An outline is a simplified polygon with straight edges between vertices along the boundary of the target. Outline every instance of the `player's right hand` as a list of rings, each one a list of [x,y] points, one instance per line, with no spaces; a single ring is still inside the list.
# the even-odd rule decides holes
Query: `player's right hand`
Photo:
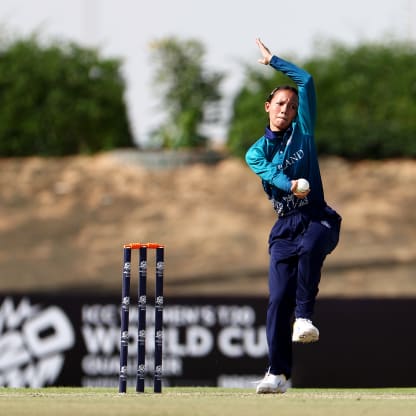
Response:
[[[309,189],[304,192],[300,192],[297,188],[297,180],[293,180],[292,179],[291,184],[292,182],[291,191],[297,198],[302,199],[303,199],[309,194],[310,190],[311,189]]]

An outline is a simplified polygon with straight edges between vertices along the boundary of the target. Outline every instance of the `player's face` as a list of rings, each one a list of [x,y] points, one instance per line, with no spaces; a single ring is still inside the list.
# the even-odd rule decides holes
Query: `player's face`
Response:
[[[269,126],[272,131],[279,131],[286,130],[297,115],[298,105],[298,98],[296,93],[290,90],[286,90],[282,89],[277,91],[274,95],[271,101],[265,103],[265,111],[269,113],[269,120],[270,126]]]

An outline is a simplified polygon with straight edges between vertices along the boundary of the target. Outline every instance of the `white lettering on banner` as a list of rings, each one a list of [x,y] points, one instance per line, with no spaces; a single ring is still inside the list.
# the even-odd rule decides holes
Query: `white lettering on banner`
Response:
[[[214,343],[214,336],[209,329],[201,326],[197,326],[190,326],[181,331],[177,328],[171,327],[165,329],[164,334],[165,334],[164,341],[164,349],[166,353],[182,357],[188,356],[191,357],[199,357],[208,355],[212,350]],[[184,332],[184,344],[180,344],[180,332]]]
[[[214,344],[214,335],[209,329],[201,326],[189,326],[181,330],[175,327],[169,327],[164,329],[164,344],[163,349],[165,353],[180,356],[189,356],[193,357],[204,356],[211,352]],[[108,328],[101,325],[96,327],[88,325],[83,325],[82,332],[86,348],[89,354],[105,354],[109,355],[119,350],[120,336],[120,330],[117,326]],[[129,332],[129,339],[128,352],[129,356],[137,354],[137,329],[132,328],[133,332]],[[146,329],[146,351],[153,354],[154,348],[154,326]],[[184,338],[184,344],[179,340]],[[184,336],[182,337],[180,332],[184,332]]]
[[[187,358],[208,358],[214,353],[230,359],[259,358],[267,356],[267,345],[265,327],[256,325],[256,310],[252,305],[220,304],[218,305],[167,305],[164,310],[163,347],[163,373],[167,378],[184,376],[183,368]],[[120,326],[119,306],[92,304],[82,306],[82,322],[81,331],[87,353],[81,360],[81,365],[84,376],[83,380],[88,380],[88,385],[95,385],[94,379],[98,384],[111,377],[117,378],[119,372]],[[135,378],[137,370],[137,306],[131,305],[129,317],[128,358],[127,371],[130,379]],[[149,377],[153,374],[154,360],[154,305],[148,305],[146,316],[147,327],[146,332],[146,373]]]
[[[101,375],[117,374],[120,365],[119,360],[117,356],[112,356],[108,357],[106,356],[92,355],[88,355],[83,357],[82,362],[82,368],[85,374],[94,375],[98,374]],[[132,367],[135,368],[135,366]]]
[[[82,377],[81,384],[82,387],[89,387],[87,388],[96,387],[117,388],[118,386],[118,379],[112,375],[111,376],[105,377]],[[135,387],[135,381],[134,379],[134,384],[132,383],[128,383],[128,387],[131,388]],[[151,381],[145,380],[145,384],[150,385],[153,380],[153,379],[149,380]]]
[[[216,318],[215,307],[209,305],[195,306],[176,305],[169,307],[165,307],[164,314],[164,321],[166,325],[184,326],[188,325],[192,325],[201,324],[209,327],[214,326],[216,322]]]
[[[110,356],[96,355],[87,355],[82,358],[81,366],[84,374],[91,376],[101,375],[100,376],[116,375],[119,371],[119,356],[117,355]],[[183,370],[182,365],[182,360],[176,357],[165,357],[163,364],[163,374],[166,376],[177,376],[181,375]],[[149,375],[153,373],[154,361],[152,356],[146,356],[146,371]],[[128,368],[128,375],[135,375],[137,370],[136,367],[136,360],[129,360],[127,368]]]
[[[164,330],[164,343],[163,347],[164,351],[168,350],[169,354],[182,357],[187,354],[186,347],[185,345],[181,345],[179,339],[179,332],[178,328],[169,327]]]
[[[187,329],[187,343],[189,355],[193,357],[198,356],[204,356],[208,354],[212,349],[214,343],[212,333],[207,329],[203,327],[199,326],[192,326]]]
[[[63,351],[71,348],[75,343],[75,335],[70,321],[60,308],[53,306],[43,309],[38,305],[31,305],[30,300],[24,297],[15,308],[12,297],[7,297],[0,307],[0,386],[21,387],[41,387],[54,382],[60,374],[64,361]]]
[[[101,353],[109,355],[116,351],[120,351],[120,328],[116,326],[109,327],[101,325],[94,326],[90,325],[83,325],[82,330],[83,338],[88,354],[99,354]],[[128,355],[131,356],[137,354],[136,348],[137,348],[138,331],[136,327],[132,325],[130,328],[128,340]],[[153,352],[154,350],[154,327],[148,327],[146,331],[146,351]]]
[[[244,329],[243,336],[243,343],[245,347],[246,352],[249,357],[258,358],[265,356],[268,352],[268,348],[266,334],[266,329],[264,326],[257,329],[253,328]]]
[[[252,306],[248,305],[181,305],[173,305],[164,307],[164,323],[166,326],[173,325],[178,327],[180,326],[201,325],[205,327],[212,327],[217,324],[222,325],[240,325],[249,326],[254,324],[256,313]],[[119,307],[113,304],[93,304],[91,305],[82,305],[82,323],[94,325],[104,324],[111,326],[119,324]],[[129,309],[129,324],[137,324],[137,306],[132,305]],[[149,304],[147,308],[146,320],[148,325],[154,324],[154,306]]]
[[[109,304],[105,305],[93,304],[95,305],[83,305],[82,310],[82,319],[83,323],[92,323],[90,324],[104,323],[110,325],[117,325],[119,318],[119,311],[117,306],[113,304]]]
[[[225,305],[221,305],[217,307],[218,316],[218,320],[219,324],[224,325],[244,325],[246,326],[253,325],[255,321],[255,312],[252,307],[248,306],[239,306],[233,305],[229,306]]]
[[[218,338],[218,344],[219,348],[226,356],[233,357],[240,357],[244,355],[244,351],[242,345],[238,342],[241,338],[241,333],[242,329],[239,327],[230,327],[221,331]]]
[[[267,353],[267,344],[265,334],[265,328],[263,327],[257,329],[253,328],[227,327],[220,331],[218,338],[218,348],[225,356],[232,357],[241,357],[245,355],[252,357],[261,357]]]
[[[113,326],[109,328],[101,325],[96,327],[89,325],[83,325],[82,330],[83,336],[88,353],[93,354],[103,353],[108,354],[112,354],[118,347],[119,349],[120,332],[119,328]],[[129,342],[129,349],[134,346],[136,340],[131,341],[131,336]]]
[[[234,388],[248,388],[252,389],[256,384],[256,380],[260,379],[264,376],[261,374],[255,375],[251,374],[245,375],[221,374],[218,376],[217,383],[217,387]]]
[[[203,325],[211,327],[211,326],[215,325],[216,321],[215,315],[215,311],[214,307],[210,306],[203,306],[201,309],[201,322]]]

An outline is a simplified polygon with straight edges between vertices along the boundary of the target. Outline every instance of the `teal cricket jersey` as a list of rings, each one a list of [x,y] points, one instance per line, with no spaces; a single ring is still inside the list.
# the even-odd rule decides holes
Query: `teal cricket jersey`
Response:
[[[316,99],[313,78],[309,73],[293,64],[273,55],[270,63],[272,67],[288,76],[297,84],[299,100],[298,114],[290,126],[284,133],[278,132],[272,132],[267,126],[264,135],[253,144],[248,150],[245,158],[248,165],[261,179],[265,190],[273,204],[277,213],[282,216],[296,210],[315,210],[326,206],[314,138],[314,133],[316,114]],[[291,180],[304,178],[309,181],[311,191],[305,199],[298,199],[290,192]]]

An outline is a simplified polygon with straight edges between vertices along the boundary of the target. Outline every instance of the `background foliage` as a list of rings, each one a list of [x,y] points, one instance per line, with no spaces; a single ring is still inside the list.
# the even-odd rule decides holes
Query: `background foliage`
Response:
[[[73,43],[55,43],[45,46],[40,43],[36,36],[10,43],[3,42],[0,46],[0,94],[3,108],[0,112],[0,155],[7,156],[48,155],[64,155],[102,150],[132,145],[132,137],[129,126],[126,108],[123,98],[125,87],[124,82],[120,74],[120,61],[113,59],[101,59],[97,51],[82,48]]]
[[[2,99],[2,110],[0,114],[0,156],[63,155],[93,152],[134,145],[124,101],[125,84],[120,72],[121,61],[117,59],[102,59],[97,50],[82,48],[73,43],[54,43],[43,46],[36,36],[10,43],[0,39],[0,95]],[[314,76],[318,100],[318,112],[316,142],[320,154],[335,155],[352,159],[378,159],[392,157],[416,157],[416,45],[408,43],[371,44],[350,48],[337,44],[330,45],[323,54],[317,54],[305,62],[292,61],[308,70]],[[217,122],[220,114],[221,86],[225,74],[207,69],[204,63],[205,49],[201,42],[170,37],[155,41],[151,52],[154,71],[155,92],[160,99],[159,111],[164,120],[152,134],[154,141],[163,148],[197,148],[206,145],[209,139],[202,134],[204,125]],[[291,83],[283,74],[257,66],[246,66],[245,80],[234,100],[226,144],[231,154],[242,157],[250,145],[261,136],[268,121],[263,106],[268,93],[277,85]]]
[[[221,72],[208,71],[205,67],[204,62],[205,49],[202,43],[195,39],[183,40],[173,37],[168,37],[153,42],[152,55],[151,61],[155,64],[154,78],[157,94],[161,102],[160,106],[161,112],[165,118],[161,125],[152,135],[155,141],[159,142],[164,148],[192,148],[204,146],[209,139],[201,134],[200,128],[203,123],[212,123],[218,121],[217,104],[221,98],[219,88],[224,76]]]
[[[316,142],[320,154],[332,154],[352,159],[361,158],[375,159],[393,157],[416,157],[416,151],[416,61],[416,45],[404,43],[364,44],[352,49],[334,44],[325,55],[314,57],[304,63],[294,62],[306,69],[313,75],[317,91],[318,105],[318,114],[316,134]],[[289,83],[286,77],[272,70],[270,75],[263,76],[257,68],[246,67],[246,82],[234,100],[232,117],[227,145],[233,155],[243,156],[250,145],[263,134],[267,119],[263,104],[269,92],[277,85]]]

